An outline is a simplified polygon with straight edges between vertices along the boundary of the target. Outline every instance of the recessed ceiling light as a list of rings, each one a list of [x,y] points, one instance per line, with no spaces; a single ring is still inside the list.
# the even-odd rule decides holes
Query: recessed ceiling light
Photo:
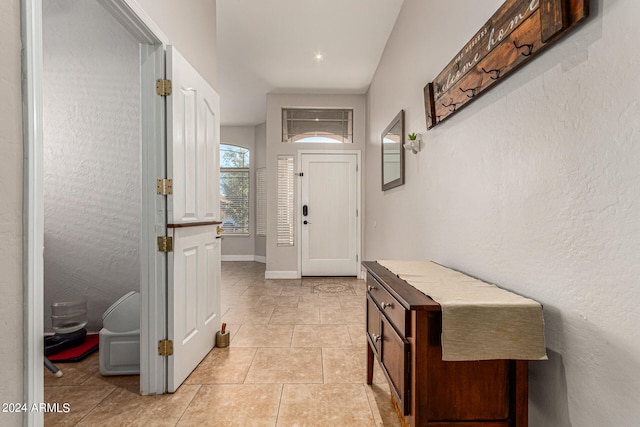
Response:
[[[324,58],[324,56],[322,52],[316,52],[314,55],[315,60],[319,62],[323,60]]]

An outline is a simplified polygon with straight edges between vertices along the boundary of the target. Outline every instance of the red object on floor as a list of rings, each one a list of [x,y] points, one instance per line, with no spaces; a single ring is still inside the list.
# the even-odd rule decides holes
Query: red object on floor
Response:
[[[94,352],[98,350],[99,342],[99,334],[87,334],[84,343],[76,347],[68,349],[54,355],[48,356],[48,359],[53,362],[77,362],[82,360]]]

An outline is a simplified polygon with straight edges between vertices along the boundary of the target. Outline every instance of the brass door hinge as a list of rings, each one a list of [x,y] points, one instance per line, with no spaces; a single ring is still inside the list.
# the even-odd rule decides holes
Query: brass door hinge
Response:
[[[159,79],[156,82],[156,91],[159,96],[168,96],[172,94],[172,84],[171,80]]]
[[[172,237],[168,236],[158,236],[157,239],[158,247],[158,251],[161,252],[172,252],[173,250],[173,241]]]
[[[157,179],[157,195],[172,195],[172,179]]]
[[[172,356],[173,354],[173,342],[170,340],[160,340],[158,343],[158,355],[163,356]]]

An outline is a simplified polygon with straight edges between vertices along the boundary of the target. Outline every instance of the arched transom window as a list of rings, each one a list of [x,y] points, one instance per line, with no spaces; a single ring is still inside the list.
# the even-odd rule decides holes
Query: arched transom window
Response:
[[[290,143],[353,143],[353,109],[292,108],[282,108],[282,141]]]

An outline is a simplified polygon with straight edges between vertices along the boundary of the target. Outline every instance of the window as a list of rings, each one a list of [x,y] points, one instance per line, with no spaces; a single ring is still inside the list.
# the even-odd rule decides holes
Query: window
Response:
[[[319,109],[297,108],[282,108],[282,141],[290,143],[352,143],[353,131],[353,109]]]
[[[226,234],[245,235],[249,234],[249,164],[250,166],[249,150],[245,148],[232,145],[220,144],[220,213],[222,220],[222,228],[224,228]]]
[[[277,246],[293,246],[294,242],[294,180],[294,160],[292,155],[282,155],[277,157]]]

